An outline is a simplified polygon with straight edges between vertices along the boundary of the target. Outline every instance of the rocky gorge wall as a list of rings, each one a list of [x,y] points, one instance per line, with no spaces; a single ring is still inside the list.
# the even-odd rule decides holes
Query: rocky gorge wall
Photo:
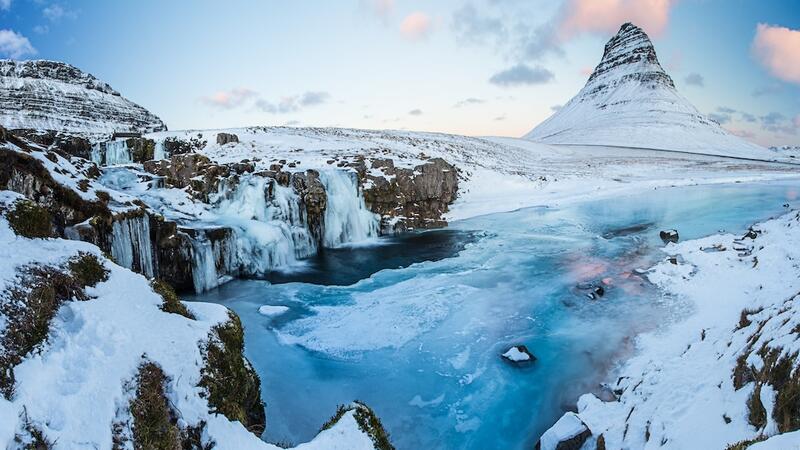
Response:
[[[6,142],[17,148],[0,148],[9,163],[0,174],[0,187],[18,192],[48,208],[54,217],[54,228],[60,236],[94,243],[122,265],[147,276],[164,280],[180,291],[207,291],[234,277],[259,277],[276,268],[313,255],[319,250],[385,234],[445,226],[444,213],[457,194],[457,172],[453,166],[438,158],[412,168],[395,168],[392,159],[360,160],[349,166],[335,166],[327,170],[299,170],[284,161],[277,161],[266,170],[257,170],[253,161],[219,164],[195,150],[205,143],[199,138],[156,140],[138,137],[90,144],[85,138],[64,133],[46,133],[26,130],[2,133]],[[142,164],[134,182],[146,185],[146,190],[180,190],[188,202],[196,202],[206,217],[169,219],[138,198],[113,192],[119,186],[102,186],[97,166],[120,161],[119,153],[127,155],[121,162]],[[61,172],[76,183],[69,188],[53,178],[53,173]],[[382,169],[387,176],[382,178],[365,169],[367,163]],[[83,198],[75,187],[97,195],[94,199]],[[238,141],[230,134],[225,143]],[[154,159],[157,150],[165,159]],[[87,152],[95,164],[86,161]],[[109,158],[109,149],[118,155]]]

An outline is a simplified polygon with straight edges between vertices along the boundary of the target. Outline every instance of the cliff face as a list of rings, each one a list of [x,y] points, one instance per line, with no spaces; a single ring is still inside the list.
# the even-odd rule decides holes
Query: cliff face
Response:
[[[0,125],[10,129],[31,129],[88,133],[141,132],[166,130],[165,124],[157,117],[142,107],[126,99],[106,83],[66,63],[42,60],[26,61],[0,60]]]
[[[770,159],[771,155],[762,147],[736,137],[702,114],[678,92],[672,79],[660,64],[653,44],[643,29],[626,22],[605,46],[603,57],[580,92],[549,118],[534,128],[525,138],[551,144],[599,145],[663,149],[741,157]]]

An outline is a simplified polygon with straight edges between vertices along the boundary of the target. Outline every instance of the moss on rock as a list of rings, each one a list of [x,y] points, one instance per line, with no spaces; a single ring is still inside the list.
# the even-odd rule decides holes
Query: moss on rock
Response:
[[[7,214],[7,219],[12,229],[16,234],[29,238],[47,238],[53,236],[52,217],[47,209],[40,206],[29,200],[17,200]]]
[[[80,286],[93,286],[108,279],[108,271],[99,260],[96,255],[89,253],[81,252],[80,254],[69,261],[68,266],[72,275]]]
[[[247,429],[259,436],[263,431],[266,421],[264,407],[260,394],[260,379],[255,371],[243,355],[244,345],[244,334],[240,319],[233,312],[229,312],[229,320],[212,329],[212,336],[205,350],[206,363],[201,372],[200,386],[206,389],[208,403],[212,412],[225,415],[228,419],[241,422]]]
[[[394,450],[394,446],[390,443],[389,435],[386,431],[377,415],[364,403],[356,401],[356,406],[354,416],[358,424],[360,429],[370,437],[376,450]]]
[[[131,401],[130,410],[133,421],[133,440],[134,448],[138,450],[182,450],[181,431],[177,425],[177,419],[174,415],[165,394],[165,386],[169,381],[159,366],[151,362],[147,362],[140,366],[137,378],[136,397]]]
[[[188,318],[194,320],[195,318],[182,302],[170,284],[162,280],[156,279],[151,282],[151,286],[154,291],[162,297],[163,301],[161,308],[164,311],[170,313],[178,314]]]

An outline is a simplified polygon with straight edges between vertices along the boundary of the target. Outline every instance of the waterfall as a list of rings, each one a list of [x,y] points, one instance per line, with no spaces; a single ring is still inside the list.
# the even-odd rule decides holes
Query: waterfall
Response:
[[[111,254],[117,264],[130,269],[139,269],[141,273],[152,278],[154,274],[153,258],[151,245],[149,221],[149,217],[145,215],[140,217],[133,217],[114,220],[112,227],[111,242]]]
[[[234,227],[237,237],[237,253],[243,272],[254,275],[263,274],[277,267],[291,265],[299,259],[316,254],[316,244],[308,228],[304,210],[299,197],[292,188],[279,185],[274,179],[253,175],[243,177],[233,190],[224,184],[212,201],[216,201],[215,213],[219,215],[222,222]]]
[[[97,143],[92,146],[91,155],[91,159],[99,166],[107,166],[132,163],[132,159],[130,151],[125,140],[113,140],[108,142]]]
[[[380,221],[378,216],[367,209],[363,197],[359,191],[355,174],[345,171],[335,170],[320,172],[320,179],[324,186],[327,194],[327,207],[325,211],[323,241],[324,247],[335,247],[345,243],[361,241],[378,236]]]
[[[194,230],[194,236],[191,240],[192,246],[192,275],[195,292],[200,293],[215,288],[231,279],[236,270],[235,249],[235,241],[228,236],[220,240],[210,240],[205,230]]]
[[[156,140],[155,142],[154,153],[154,160],[162,160],[167,158],[166,152],[164,146],[164,141],[162,140]]]

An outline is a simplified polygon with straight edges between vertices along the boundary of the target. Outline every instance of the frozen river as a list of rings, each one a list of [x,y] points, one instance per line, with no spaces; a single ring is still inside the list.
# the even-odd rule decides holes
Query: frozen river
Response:
[[[634,350],[635,334],[665,326],[691,312],[692,305],[663,295],[647,282],[643,271],[665,257],[658,231],[676,227],[683,241],[723,231],[742,233],[750,224],[799,206],[800,182],[657,189],[630,196],[568,204],[558,208],[533,208],[453,222],[448,229],[384,239],[371,245],[326,251],[294,272],[270,274],[269,281],[241,280],[187,300],[219,302],[238,312],[245,326],[246,354],[260,374],[267,411],[266,441],[299,443],[311,439],[340,404],[362,399],[377,412],[398,449],[438,448],[503,449],[531,448],[540,434],[584,392],[600,392],[599,383],[609,377],[615,363]],[[532,366],[516,367],[499,357],[510,345],[525,344],[538,359]],[[261,305],[284,305],[289,311],[272,317],[258,313]],[[606,295],[592,300],[587,295],[593,286],[603,286]]]

